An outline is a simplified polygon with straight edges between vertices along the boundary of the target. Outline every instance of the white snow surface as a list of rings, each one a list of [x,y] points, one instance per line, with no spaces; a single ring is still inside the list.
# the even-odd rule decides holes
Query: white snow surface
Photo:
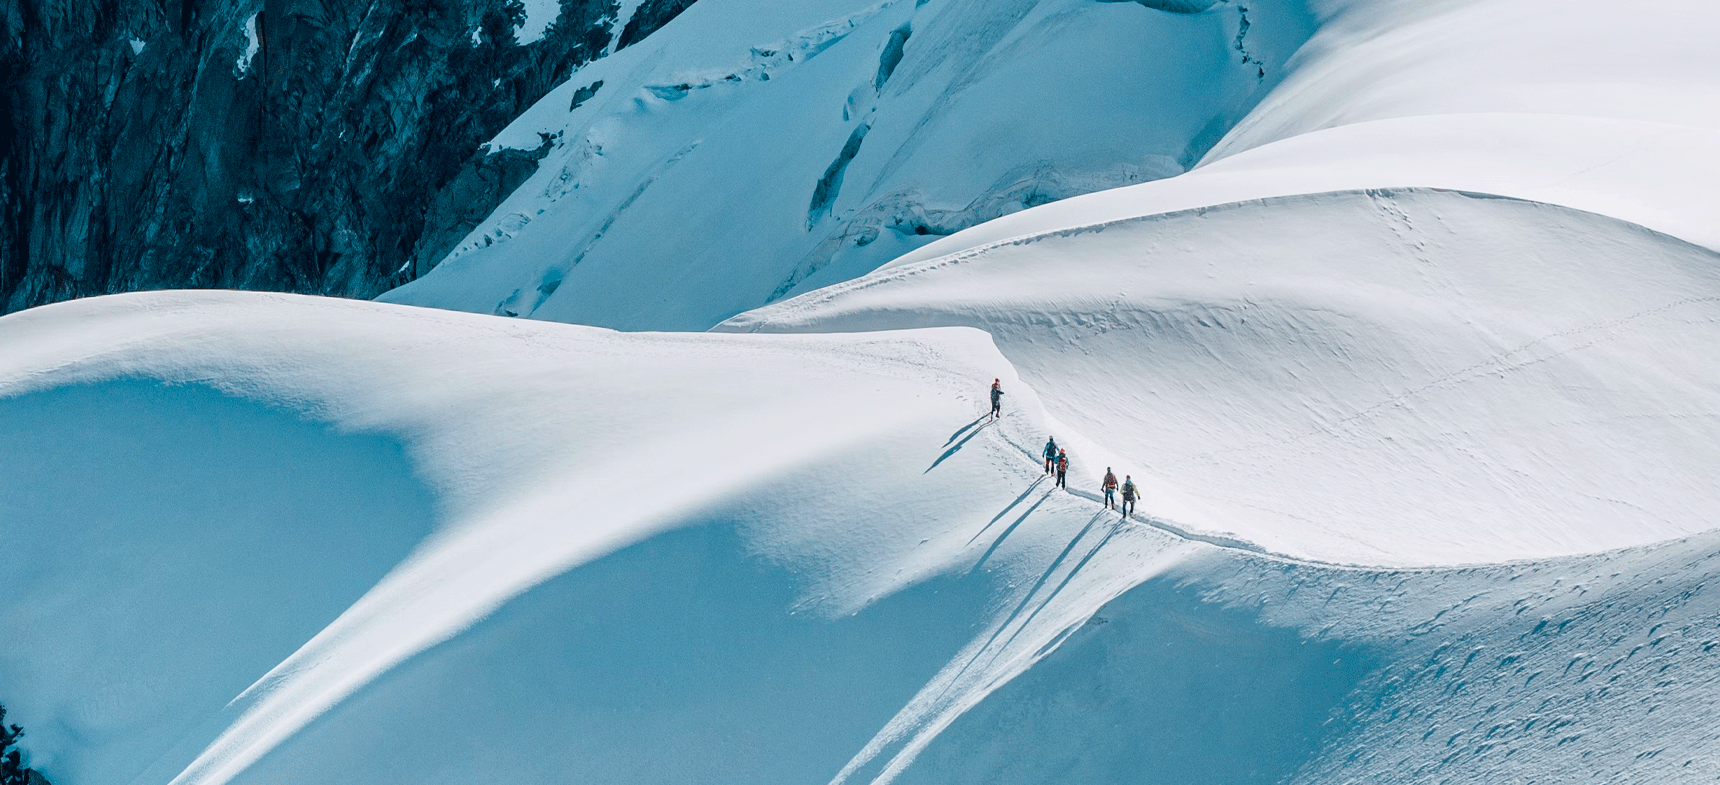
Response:
[[[225,782],[374,678],[562,572],[678,528],[704,527],[706,547],[620,570],[641,604],[678,579],[659,570],[688,570],[683,587],[742,614],[753,602],[827,621],[850,615],[983,549],[973,538],[995,509],[973,505],[968,492],[1014,499],[1025,448],[983,429],[974,378],[1003,376],[1025,418],[1034,404],[980,331],[954,330],[836,338],[639,335],[382,305],[238,293],[131,295],[43,308],[5,318],[0,380],[5,400],[4,567],[21,581],[9,588],[3,662],[8,706],[33,723],[47,770],[70,780]],[[928,666],[889,647],[952,652],[971,621],[964,618],[913,643],[866,635],[829,690],[843,701],[888,701],[871,658],[914,674]],[[540,664],[552,671],[587,634],[640,637],[654,620],[621,618],[551,632]],[[430,711],[447,696],[423,694],[413,708],[372,706],[351,718],[394,740],[420,730],[381,717]],[[398,759],[341,766],[360,779],[414,780]],[[860,726],[818,774],[828,778],[877,728]],[[592,721],[627,706],[666,711],[641,693],[611,696]],[[201,480],[219,482],[206,506],[178,504],[176,494]],[[526,767],[549,765],[530,737],[510,741]],[[639,748],[610,749],[613,765],[637,772]],[[327,571],[344,583],[375,582],[360,598],[323,583]],[[290,760],[251,778],[299,782]],[[119,694],[84,687],[93,673],[125,684]],[[637,733],[673,717],[643,717],[610,733]],[[664,759],[662,777],[714,761]],[[764,721],[780,708],[762,697],[746,721]],[[146,603],[144,618],[111,624],[130,603]],[[731,775],[760,763],[735,750]],[[596,741],[570,738],[560,750],[572,756]],[[446,764],[426,755],[424,776],[439,778]],[[815,733],[814,746],[826,756],[835,737]],[[571,689],[601,673],[566,673]],[[195,440],[176,433],[185,421],[199,424]],[[78,466],[104,466],[103,473],[79,480]],[[582,601],[549,593],[564,612]],[[258,466],[226,468],[237,452]],[[880,724],[896,706],[870,707]],[[151,767],[146,751],[171,750]],[[907,628],[930,622],[909,611]],[[513,651],[508,668],[530,669]],[[158,558],[185,568],[155,570]]]
[[[1528,0],[1318,0],[1250,3],[1243,64],[1240,3],[918,2],[702,0],[653,37],[584,68],[495,140],[535,149],[541,132],[562,134],[537,174],[431,274],[383,298],[484,313],[236,292],[134,294],[63,303],[0,317],[0,698],[29,733],[30,762],[58,783],[300,783],[333,775],[364,782],[1007,783],[1696,782],[1720,779],[1720,598],[1720,489],[1720,253],[1713,222],[1718,66],[1696,55],[1720,8],[1687,0],[1620,6]],[[1107,466],[1146,487],[1136,515],[1107,511],[1096,490]],[[1037,457],[1049,434],[1072,455],[1069,489],[1054,488]],[[1007,392],[1000,421],[985,413],[990,378]],[[816,182],[838,170],[842,187],[819,209]],[[831,165],[866,125],[847,168]]]
[[[1222,2],[1201,13],[1167,13],[1138,3],[801,3],[791,12],[749,0],[705,0],[649,40],[588,66],[509,127],[494,144],[535,149],[542,133],[561,135],[539,171],[434,270],[383,300],[632,329],[701,329],[739,312],[863,274],[893,259],[916,262],[1000,239],[1073,225],[1276,196],[1374,188],[1432,187],[1511,196],[1613,215],[1714,249],[1720,240],[1709,211],[1720,177],[1720,65],[1699,57],[1720,7],[1691,0],[1660,0],[1621,15],[1615,5],[1534,0],[1314,0],[1247,3],[1246,63],[1234,45],[1245,6]],[[870,86],[897,31],[908,31],[900,63],[882,88]],[[842,183],[827,211],[814,210],[816,184],[834,170]],[[569,112],[573,92],[600,83],[596,95]],[[845,170],[838,153],[868,127]]]
[[[62,781],[288,783],[336,771],[361,781],[410,783],[484,774],[511,781],[700,782],[1252,782],[1580,780],[1693,781],[1720,776],[1708,708],[1719,695],[1715,535],[1588,556],[1455,569],[1344,568],[1271,554],[1259,545],[1173,530],[1225,511],[1154,486],[1141,514],[1125,520],[1096,503],[1096,475],[1117,453],[1048,413],[984,332],[962,327],[812,335],[639,334],[377,304],[243,293],[151,293],[70,302],[0,318],[0,569],[8,576],[0,680],[14,719],[30,722],[32,763]],[[1049,431],[1075,455],[1069,493],[1052,488],[1034,456]],[[984,415],[984,379],[995,375],[1009,392],[1002,421]],[[1646,352],[1673,341],[1614,336]],[[1624,539],[1665,535],[1620,524]],[[1308,440],[1339,457],[1343,441]],[[1629,397],[1597,385],[1593,398]]]
[[[260,51],[261,45],[257,28],[257,12],[246,19],[244,30],[246,38],[246,46],[243,52],[235,61],[235,75],[242,79],[249,71],[252,62],[256,54]],[[140,48],[134,45],[134,50],[140,50]]]
[[[519,44],[523,45],[532,43],[542,39],[550,26],[560,16],[560,0],[526,0],[522,4],[526,14],[525,21],[514,31]]]
[[[788,4],[740,0],[701,0],[654,35],[579,70],[492,141],[492,146],[536,149],[545,133],[558,139],[532,176],[428,275],[382,296],[381,300],[629,329],[704,329],[743,310],[865,273],[936,237],[1033,204],[1182,173],[1277,81],[1283,62],[1307,34],[1310,22],[1297,3],[1280,0],[1249,4],[1248,64],[1233,47],[1243,12],[1226,3],[1199,14],[1172,14],[1129,3],[1053,0],[931,3],[827,0]]]
[[[1627,223],[1543,204],[1453,192],[1405,190],[1286,197],[1128,219],[1001,241],[932,260],[894,265],[873,275],[734,318],[723,329],[806,332],[962,325],[984,328],[1059,419],[1106,447],[1116,463],[1151,472],[1147,511],[1159,486],[1202,497],[1214,509],[1197,519],[1175,519],[1179,528],[1246,540],[1280,553],[1344,564],[1461,564],[1593,552],[1707,531],[1720,507],[1720,488],[1707,475],[1720,461],[1720,369],[1711,352],[1720,334],[1720,254]]]

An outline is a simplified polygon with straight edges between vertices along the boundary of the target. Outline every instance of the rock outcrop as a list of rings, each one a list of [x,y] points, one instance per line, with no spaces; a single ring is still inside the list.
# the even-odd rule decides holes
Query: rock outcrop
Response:
[[[520,42],[514,33],[526,18],[519,0],[378,0],[362,3],[297,0],[170,0],[156,3],[91,0],[0,0],[0,313],[81,296],[155,288],[224,287],[369,297],[425,271],[534,169],[541,153],[483,150],[479,146],[576,69],[610,49],[617,25],[616,0],[560,0],[558,16],[539,40]],[[625,26],[634,38],[647,35],[668,18],[660,13]]]

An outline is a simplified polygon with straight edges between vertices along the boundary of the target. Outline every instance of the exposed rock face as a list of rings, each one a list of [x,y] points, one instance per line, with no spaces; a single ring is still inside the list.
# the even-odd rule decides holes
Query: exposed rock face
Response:
[[[616,48],[620,49],[642,40],[652,32],[666,24],[693,4],[696,0],[643,0],[633,13],[621,32]]]
[[[559,16],[542,39],[523,45],[513,35],[525,14],[518,0],[173,0],[113,3],[102,0],[0,0],[0,313],[79,296],[167,287],[230,287],[369,297],[422,273],[532,171],[542,154],[507,150],[490,157],[479,146],[581,65],[603,54],[615,32],[616,0],[560,0]],[[639,38],[656,27],[640,22]]]

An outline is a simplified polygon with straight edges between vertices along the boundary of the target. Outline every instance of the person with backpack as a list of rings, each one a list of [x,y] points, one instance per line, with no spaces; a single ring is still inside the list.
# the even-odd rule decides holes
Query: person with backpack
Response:
[[[1139,491],[1137,486],[1132,482],[1132,478],[1126,475],[1121,489],[1123,502],[1123,515],[1126,517],[1132,514],[1134,510],[1136,501],[1139,497]]]
[[[1054,468],[1059,450],[1055,442],[1054,437],[1050,437],[1042,453],[1044,460],[1044,469],[1046,474],[1050,474]]]
[[[1103,486],[1104,499],[1108,509],[1115,509],[1114,493],[1119,485],[1110,467],[1107,467],[1107,471],[1103,479]]]
[[[1066,489],[1065,479],[1068,467],[1068,459],[1065,451],[1060,448],[1056,463],[1056,480],[1055,487]]]
[[[999,379],[995,379],[990,391],[991,409],[992,417],[995,419],[1001,417],[1001,398],[1004,394],[1001,388]]]

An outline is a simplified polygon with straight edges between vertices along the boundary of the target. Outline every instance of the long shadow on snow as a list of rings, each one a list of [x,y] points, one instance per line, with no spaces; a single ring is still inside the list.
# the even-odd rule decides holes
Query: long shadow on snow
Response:
[[[564,574],[524,594],[455,639],[414,658],[359,692],[251,768],[236,783],[303,783],[335,771],[360,782],[441,782],[469,778],[472,758],[482,758],[485,780],[504,782],[703,783],[825,783],[972,637],[992,595],[986,576],[939,578],[884,598],[853,615],[833,619],[795,608],[798,577],[750,552],[732,524],[720,522],[664,534]]]
[[[957,435],[961,434],[964,429],[973,428],[969,433],[958,442],[950,447],[935,460],[922,474],[928,473],[959,451],[972,439],[989,426],[990,421],[975,428],[972,423],[962,429],[957,431]],[[981,418],[982,419],[989,419],[989,414]]]
[[[944,446],[948,446],[965,433],[986,420],[992,419],[989,413],[982,415],[969,423],[961,427],[948,438]]]
[[[980,530],[974,534],[966,544],[971,545],[1011,510],[1016,507],[1037,489],[1046,477],[1040,477],[1030,484],[1026,490],[1002,509]],[[1016,523],[1011,525],[1011,529],[1020,523],[1020,518]],[[1033,506],[1043,503],[1043,497]]]

